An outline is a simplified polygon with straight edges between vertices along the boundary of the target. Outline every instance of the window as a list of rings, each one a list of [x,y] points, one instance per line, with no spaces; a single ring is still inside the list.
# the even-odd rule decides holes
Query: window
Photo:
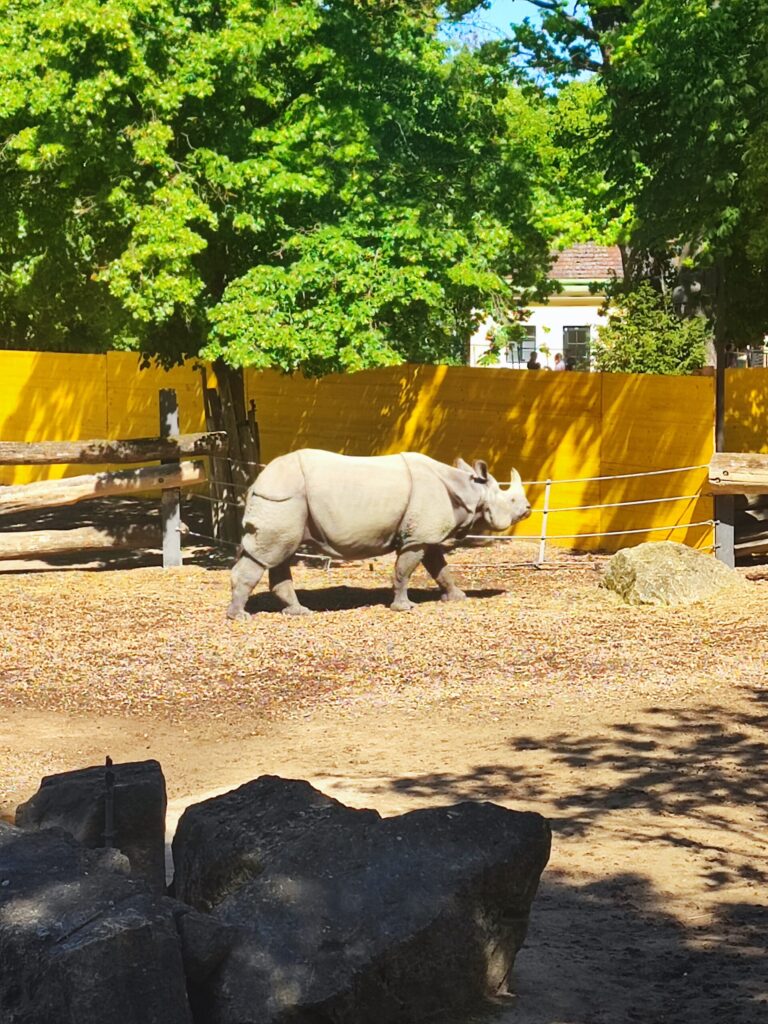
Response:
[[[525,364],[530,357],[531,353],[536,350],[536,326],[523,326],[524,337],[520,340],[512,344],[507,348],[506,355],[507,364],[512,365]]]
[[[591,328],[588,326],[565,326],[563,330],[563,354],[567,369],[580,370],[590,370]]]

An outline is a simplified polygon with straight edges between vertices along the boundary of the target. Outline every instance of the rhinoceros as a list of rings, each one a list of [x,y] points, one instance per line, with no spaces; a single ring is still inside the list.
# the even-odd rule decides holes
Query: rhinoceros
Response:
[[[476,529],[502,531],[531,513],[518,473],[513,469],[510,487],[503,491],[482,460],[470,465],[458,458],[453,467],[416,452],[373,457],[352,457],[315,449],[302,449],[276,458],[267,465],[247,492],[243,520],[244,533],[240,553],[231,575],[232,599],[226,614],[233,620],[246,620],[245,603],[267,568],[271,590],[283,605],[283,612],[294,616],[310,612],[298,602],[291,575],[290,560],[300,546],[307,544],[331,557],[349,560],[368,558],[396,551],[393,610],[408,611],[414,607],[407,595],[408,579],[421,561],[440,587],[443,600],[459,600],[466,596],[454,583],[441,546]]]

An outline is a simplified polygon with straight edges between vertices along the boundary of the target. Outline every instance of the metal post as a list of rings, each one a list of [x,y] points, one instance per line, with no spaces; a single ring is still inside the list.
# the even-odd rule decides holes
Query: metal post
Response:
[[[112,770],[113,763],[111,757],[107,756],[105,762],[105,774],[104,778],[105,784],[105,829],[103,834],[104,846],[107,848],[113,848],[115,844],[114,809],[114,794],[115,776]]]
[[[181,539],[181,493],[179,489],[164,489],[161,496],[161,513],[163,556],[163,568],[182,566]],[[161,389],[159,393],[160,427],[160,437],[178,436],[179,432],[179,412],[176,391],[172,389]]]
[[[715,531],[716,557],[731,568],[735,568],[735,500],[733,495],[722,495],[715,498]]]
[[[723,308],[726,283],[724,269],[721,262],[717,267],[717,279],[716,288],[717,306],[715,320],[715,351],[716,355],[715,370],[715,452],[726,451],[725,425],[727,396],[726,391],[726,368],[725,349],[727,329],[723,313]],[[735,567],[735,499],[733,495],[717,495],[714,500],[714,505],[716,557],[731,568]]]
[[[545,550],[547,531],[547,524],[550,499],[551,483],[551,479],[547,479],[545,483],[545,488],[542,515],[540,540],[538,558],[536,564],[541,565],[544,563],[546,554]]]

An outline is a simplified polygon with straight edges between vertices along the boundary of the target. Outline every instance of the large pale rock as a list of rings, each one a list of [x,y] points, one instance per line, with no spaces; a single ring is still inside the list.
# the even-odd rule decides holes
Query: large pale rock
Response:
[[[683,605],[708,598],[725,587],[740,583],[738,574],[712,556],[675,542],[649,542],[617,552],[609,561],[602,580],[602,586],[617,593],[628,605]]]
[[[349,828],[381,820],[377,812],[349,808],[316,790],[306,781],[284,779],[272,776],[263,776],[228,793],[191,806],[182,815],[173,840],[174,896],[199,910],[209,911],[248,880],[264,871],[276,855],[283,855],[287,848],[311,830],[319,837],[336,828]]]
[[[182,945],[175,918],[186,910],[165,897],[156,897],[145,884],[113,870],[128,865],[117,851],[88,851],[60,828],[28,832],[0,823],[0,1018],[4,1024],[192,1024],[186,989]]]
[[[110,767],[114,777],[114,845],[129,859],[132,875],[143,879],[158,892],[165,890],[165,839],[166,787],[160,764],[155,759],[141,762],[115,764]],[[16,809],[16,825],[26,829],[61,827],[86,847],[97,848],[105,846],[105,766],[96,766],[43,777],[38,793]]]
[[[249,841],[260,851],[270,846],[260,873],[233,879],[230,894],[216,905],[211,915],[238,935],[233,949],[196,995],[197,1006],[204,1007],[206,1024],[316,1024],[320,1020],[343,1024],[403,1024],[457,1013],[504,987],[526,930],[530,906],[549,853],[550,829],[538,814],[513,812],[492,804],[465,803],[382,820],[363,812],[297,831],[287,842],[273,842],[270,829],[260,840],[254,823]]]

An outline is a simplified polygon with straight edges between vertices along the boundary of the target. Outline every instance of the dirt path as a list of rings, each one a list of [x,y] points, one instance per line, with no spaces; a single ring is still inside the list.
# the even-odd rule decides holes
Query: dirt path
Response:
[[[535,809],[550,818],[554,829],[553,855],[534,909],[529,939],[515,967],[515,997],[499,1008],[503,1024],[613,1024],[622,1021],[753,1024],[768,1007],[768,973],[764,956],[767,925],[764,740],[768,708],[754,696],[735,692],[731,708],[683,707],[670,712],[633,705],[620,717],[594,712],[579,720],[554,708],[522,719],[517,709],[473,723],[457,712],[399,715],[389,721],[369,712],[339,719],[326,714],[270,727],[264,735],[233,735],[231,726],[187,724],[14,712],[4,718],[0,740],[3,762],[27,768],[19,792],[5,795],[6,806],[34,789],[34,773],[98,762],[108,750],[116,760],[158,756],[168,777],[170,829],[186,804],[266,772],[305,778],[329,794],[356,806],[374,806],[386,814],[464,798],[490,799],[518,809]]]
[[[553,853],[533,909],[530,935],[516,965],[513,994],[486,1018],[509,1024],[753,1024],[768,1014],[766,866],[768,787],[765,740],[768,717],[765,630],[738,642],[744,621],[768,614],[768,586],[726,608],[642,614],[599,602],[595,581],[583,572],[515,581],[515,590],[448,609],[429,603],[403,621],[379,607],[378,580],[367,583],[374,606],[359,606],[357,577],[345,583],[338,610],[298,624],[267,614],[246,629],[220,627],[222,576],[203,573],[174,578],[174,593],[185,588],[182,646],[151,603],[172,601],[169,584],[141,571],[109,575],[114,652],[105,639],[104,587],[82,574],[2,579],[0,594],[5,609],[38,605],[36,621],[14,621],[14,641],[5,647],[4,708],[0,718],[0,806],[6,813],[34,791],[41,774],[103,761],[157,757],[164,767],[169,789],[169,828],[187,804],[267,772],[302,778],[343,801],[389,813],[468,798],[493,800],[513,808],[538,810],[553,822]],[[99,691],[118,681],[131,703],[109,716]],[[162,690],[155,662],[175,652],[170,696]],[[79,612],[77,636],[66,636],[62,587]],[[260,661],[237,677],[230,645]],[[565,608],[580,640],[571,642],[555,629]],[[204,649],[225,660],[232,686],[226,690],[220,664],[200,654]],[[328,579],[308,572],[305,581],[321,589]],[[364,649],[387,643],[371,663]],[[359,681],[366,665],[375,676],[366,687]],[[139,638],[127,653],[121,642],[128,635]],[[152,615],[156,630],[138,637]],[[200,603],[189,610],[190,588]],[[520,650],[536,651],[525,665]]]

